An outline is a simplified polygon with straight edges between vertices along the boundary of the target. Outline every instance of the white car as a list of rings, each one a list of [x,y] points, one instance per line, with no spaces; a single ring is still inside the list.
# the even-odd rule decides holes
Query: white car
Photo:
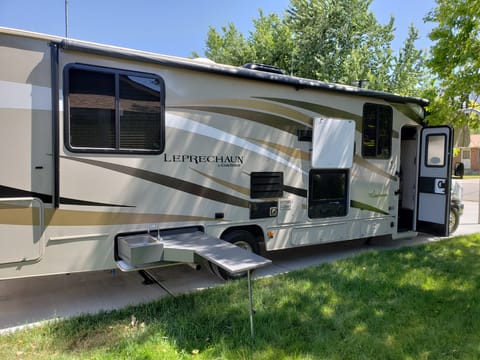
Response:
[[[463,189],[461,185],[458,181],[452,180],[451,193],[450,209],[449,226],[449,233],[451,234],[455,232],[458,227],[460,220],[460,216],[462,215],[464,207],[462,200]]]

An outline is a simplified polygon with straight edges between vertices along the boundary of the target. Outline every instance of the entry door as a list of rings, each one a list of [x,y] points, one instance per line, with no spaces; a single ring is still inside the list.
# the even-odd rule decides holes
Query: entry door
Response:
[[[419,168],[417,214],[417,231],[423,232],[439,236],[448,236],[448,226],[450,197],[451,171],[452,130],[448,125],[439,127],[423,128],[421,135],[421,144],[419,162]]]

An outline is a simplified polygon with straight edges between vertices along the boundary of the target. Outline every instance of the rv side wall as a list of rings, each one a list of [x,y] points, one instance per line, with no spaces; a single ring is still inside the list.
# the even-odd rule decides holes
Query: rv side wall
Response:
[[[1,56],[11,60],[11,71],[0,69],[0,84],[3,93],[16,95],[0,99],[2,164],[9,170],[0,172],[0,274],[0,278],[7,278],[115,268],[118,257],[115,243],[117,236],[195,226],[218,238],[232,229],[249,231],[265,242],[266,250],[272,250],[366,237],[394,234],[397,230],[400,153],[400,129],[404,124],[419,125],[407,116],[406,108],[381,98],[363,97],[355,93],[299,88],[283,83],[234,77],[230,68],[223,74],[161,64],[156,56],[150,62],[115,56],[114,51],[93,53],[64,49],[59,51],[59,169],[60,207],[52,206],[53,179],[50,50],[47,40],[0,34]],[[354,123],[353,144],[331,145],[316,155],[318,159],[346,148],[353,152],[350,161],[311,169],[313,119],[319,117],[337,124]],[[14,152],[19,155],[13,160],[8,156]]]

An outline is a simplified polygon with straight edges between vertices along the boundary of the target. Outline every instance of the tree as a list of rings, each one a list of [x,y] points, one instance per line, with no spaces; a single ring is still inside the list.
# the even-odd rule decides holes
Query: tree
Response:
[[[417,96],[428,88],[431,78],[427,72],[426,63],[426,55],[423,51],[416,48],[414,43],[418,38],[418,31],[412,24],[409,29],[409,34],[402,47],[399,52],[398,56],[394,61],[394,66],[388,89],[387,90],[391,92],[401,93],[404,95],[413,96]]]
[[[275,14],[264,15],[263,11],[259,9],[259,18],[253,20],[254,31],[250,32],[249,38],[245,38],[235,27],[233,23],[229,23],[228,25],[221,28],[222,34],[218,33],[214,28],[210,27],[207,37],[206,44],[205,56],[216,62],[223,63],[236,66],[240,66],[250,62],[260,63],[274,65],[286,70],[290,65],[290,61],[293,45],[293,41],[291,32],[287,25]],[[199,57],[198,53],[194,52],[192,57]]]
[[[427,64],[438,77],[437,94],[433,99],[432,106],[432,121],[436,123],[448,121],[458,125],[469,123],[474,126],[478,127],[478,116],[467,117],[459,109],[468,106],[469,102],[476,94],[480,94],[480,0],[436,0],[437,6],[427,16],[425,20],[438,23],[430,34],[430,39],[435,42],[431,49],[431,57]]]
[[[363,80],[368,80],[367,87],[378,90],[392,91],[405,95],[417,95],[426,77],[425,73],[424,54],[415,48],[414,43],[418,37],[418,31],[412,26],[408,37],[398,55],[394,53],[391,44],[394,38],[394,17],[385,25],[380,25],[369,8],[372,0],[292,0],[283,18],[274,14],[266,15],[260,10],[258,19],[253,20],[254,28],[246,38],[231,24],[227,27],[222,27],[222,34],[211,27],[207,37],[205,55],[214,61],[238,66],[248,62],[258,62],[277,66],[297,76],[320,80],[350,84]]]
[[[222,29],[223,34],[219,34],[213,27],[210,27],[208,33],[206,43],[206,49],[205,53],[206,57],[216,62],[239,66],[251,61],[252,51],[251,46],[241,33],[236,29],[233,23],[229,23],[228,26],[223,26]],[[198,53],[194,52],[191,56],[198,57]]]
[[[369,8],[371,0],[291,0],[286,19],[297,39],[296,48],[295,68],[297,73],[305,77],[334,82],[349,82],[370,77],[369,81],[373,80],[380,66],[387,70],[391,66],[390,59],[391,49],[390,44],[393,39],[393,19],[385,26],[380,25]]]
[[[293,41],[294,41],[292,32],[288,25],[276,14],[264,15],[262,10],[259,10],[259,18],[253,20],[254,30],[250,35],[250,45],[253,51],[253,55],[251,61],[264,64],[271,64],[285,70],[291,70],[291,59],[294,46]]]

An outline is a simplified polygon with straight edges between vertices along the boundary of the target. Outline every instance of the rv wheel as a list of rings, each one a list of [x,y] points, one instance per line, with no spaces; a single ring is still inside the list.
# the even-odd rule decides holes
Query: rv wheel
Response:
[[[222,238],[224,240],[251,252],[258,253],[259,249],[258,244],[254,236],[249,232],[245,230],[235,230],[224,235]],[[210,263],[210,267],[216,275],[225,280],[238,279],[247,276],[246,272],[235,274],[230,273],[219,267],[214,264]]]
[[[450,234],[454,233],[457,229],[459,225],[460,217],[457,209],[453,207],[450,208],[449,221],[449,232]]]

